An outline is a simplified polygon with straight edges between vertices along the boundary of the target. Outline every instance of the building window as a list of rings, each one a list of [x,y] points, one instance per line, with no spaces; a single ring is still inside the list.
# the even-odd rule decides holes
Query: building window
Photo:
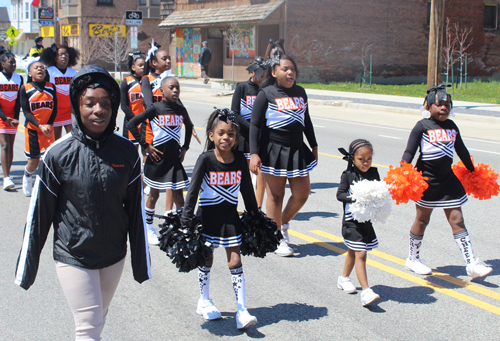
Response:
[[[427,12],[427,26],[425,27],[429,28],[430,26],[431,9],[432,5],[431,7],[431,1],[428,1]]]
[[[17,3],[16,5],[12,5],[12,8],[13,20],[17,20]]]
[[[26,2],[25,5],[25,18],[26,20],[29,19],[29,9],[30,3]]]
[[[497,30],[498,14],[498,5],[494,4],[491,5],[487,4],[485,5],[484,14],[484,28],[487,29]]]
[[[147,0],[138,0],[138,5],[142,6],[146,6],[147,4]]]
[[[160,4],[160,0],[151,0],[151,5],[154,6],[159,6]]]
[[[113,0],[97,0],[97,5],[112,6],[113,6]]]

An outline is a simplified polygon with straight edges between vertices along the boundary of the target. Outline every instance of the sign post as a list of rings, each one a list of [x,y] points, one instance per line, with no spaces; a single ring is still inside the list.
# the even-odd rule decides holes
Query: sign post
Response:
[[[132,26],[130,29],[131,35],[131,49],[135,51],[138,47],[138,29],[136,26]]]

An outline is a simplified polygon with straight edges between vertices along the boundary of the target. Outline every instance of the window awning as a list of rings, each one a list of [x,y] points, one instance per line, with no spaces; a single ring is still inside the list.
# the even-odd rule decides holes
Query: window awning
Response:
[[[164,28],[199,27],[213,26],[219,24],[223,24],[227,25],[231,23],[244,24],[248,25],[261,23],[270,17],[273,12],[279,8],[284,1],[278,1],[265,4],[250,5],[223,7],[184,11],[176,11],[169,15],[164,21],[159,24],[159,27]]]

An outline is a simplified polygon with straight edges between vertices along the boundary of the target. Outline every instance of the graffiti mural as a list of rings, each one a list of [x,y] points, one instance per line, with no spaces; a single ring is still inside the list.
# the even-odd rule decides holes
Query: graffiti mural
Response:
[[[194,77],[194,70],[196,66],[200,51],[201,43],[201,28],[184,28],[182,29],[176,29],[176,74],[182,76],[187,76]]]
[[[244,26],[235,28],[236,31],[234,35],[234,42],[232,45],[233,49],[228,49],[228,57],[231,58],[234,52],[234,58],[255,58],[255,27],[249,27]]]

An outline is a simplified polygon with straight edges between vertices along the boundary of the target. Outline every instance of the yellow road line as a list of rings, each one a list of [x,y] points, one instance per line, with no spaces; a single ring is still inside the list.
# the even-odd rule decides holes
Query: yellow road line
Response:
[[[367,258],[367,264],[376,268],[407,280],[422,286],[430,288],[434,290],[472,305],[495,314],[500,315],[500,308],[488,303],[479,300],[461,293],[426,280],[422,278],[417,277],[375,261]],[[344,255],[347,251],[343,249],[296,231],[289,229],[288,232],[292,235],[303,240],[328,249],[337,253]]]
[[[500,301],[500,294],[498,293],[480,286],[454,277],[447,274],[443,273],[433,270],[432,275],[434,277],[467,289],[480,294],[496,300]],[[380,258],[384,259],[402,266],[406,266],[405,260],[377,250],[373,250],[369,252],[369,253]],[[326,232],[319,230],[314,230],[310,232],[321,236],[328,239],[332,240],[336,242],[343,243],[342,238]]]

